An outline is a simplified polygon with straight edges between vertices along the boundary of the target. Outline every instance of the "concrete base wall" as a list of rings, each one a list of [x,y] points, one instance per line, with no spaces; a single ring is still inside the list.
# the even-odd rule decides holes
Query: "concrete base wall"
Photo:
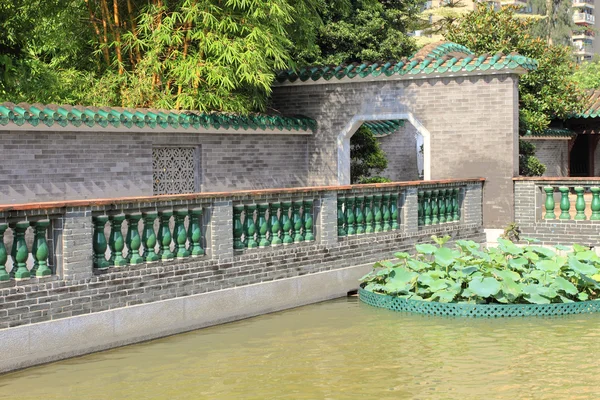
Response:
[[[4,372],[161,337],[184,332],[204,327],[313,303],[343,296],[358,287],[358,279],[372,269],[372,264],[368,264],[239,287],[101,312],[28,325],[0,331],[0,372]]]

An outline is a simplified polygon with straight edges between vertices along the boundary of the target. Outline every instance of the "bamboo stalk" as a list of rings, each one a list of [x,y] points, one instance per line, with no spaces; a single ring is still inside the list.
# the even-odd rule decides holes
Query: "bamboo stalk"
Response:
[[[121,76],[124,72],[123,67],[123,62],[121,50],[120,22],[119,15],[118,0],[113,0],[114,25],[115,26],[114,30],[116,42],[117,43],[115,47],[116,48],[117,58],[119,62],[119,73]]]
[[[107,45],[106,27],[105,27],[103,36],[97,23],[97,19],[89,2],[89,0],[85,0],[86,5],[87,5],[90,17],[91,22],[95,32],[98,38],[98,41],[104,44],[102,48],[103,55],[106,63],[108,66],[110,63],[110,58]]]

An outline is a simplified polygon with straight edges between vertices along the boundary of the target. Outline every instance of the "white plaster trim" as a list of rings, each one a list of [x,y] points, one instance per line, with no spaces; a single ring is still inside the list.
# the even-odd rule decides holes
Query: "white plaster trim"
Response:
[[[430,140],[430,133],[416,117],[411,113],[383,113],[381,114],[355,115],[347,125],[342,130],[337,138],[338,156],[338,185],[346,185],[350,184],[350,139],[352,136],[365,121],[376,120],[382,120],[401,119],[408,120],[423,137],[424,145],[424,180],[431,180],[430,157],[431,157]]]
[[[352,78],[345,76],[341,79],[333,78],[328,81],[322,78],[314,82],[311,78],[304,82],[299,79],[293,82],[287,80],[283,82],[275,81],[272,86],[275,87],[313,85],[339,84],[352,83],[360,83],[376,81],[409,81],[439,78],[447,78],[470,77],[474,76],[478,77],[498,75],[507,75],[516,74],[521,75],[530,72],[523,67],[519,67],[514,69],[493,70],[481,71],[463,71],[447,73],[432,73],[428,74],[424,73],[403,75],[395,74],[388,77],[383,73],[376,77],[370,75],[363,78],[356,76]]]

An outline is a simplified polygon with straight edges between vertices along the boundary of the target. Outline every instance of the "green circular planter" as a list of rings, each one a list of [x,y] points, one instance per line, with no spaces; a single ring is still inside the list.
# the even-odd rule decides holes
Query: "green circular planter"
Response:
[[[441,316],[498,318],[503,317],[548,316],[557,316],[600,312],[600,300],[568,303],[536,304],[516,304],[512,305],[492,304],[475,304],[445,303],[403,299],[398,297],[383,294],[375,293],[359,288],[358,294],[361,301],[372,306],[389,309],[394,311]]]

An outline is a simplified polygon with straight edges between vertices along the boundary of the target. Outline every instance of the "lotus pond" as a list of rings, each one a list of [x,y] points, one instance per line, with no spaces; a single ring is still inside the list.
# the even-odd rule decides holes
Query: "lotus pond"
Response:
[[[599,392],[600,365],[596,356],[600,351],[600,314],[576,315],[557,318],[475,319],[433,317],[389,311],[362,304],[355,297],[336,300],[285,311],[33,368],[0,376],[0,399],[121,400],[163,399],[176,400],[220,399],[466,399],[597,399]]]

